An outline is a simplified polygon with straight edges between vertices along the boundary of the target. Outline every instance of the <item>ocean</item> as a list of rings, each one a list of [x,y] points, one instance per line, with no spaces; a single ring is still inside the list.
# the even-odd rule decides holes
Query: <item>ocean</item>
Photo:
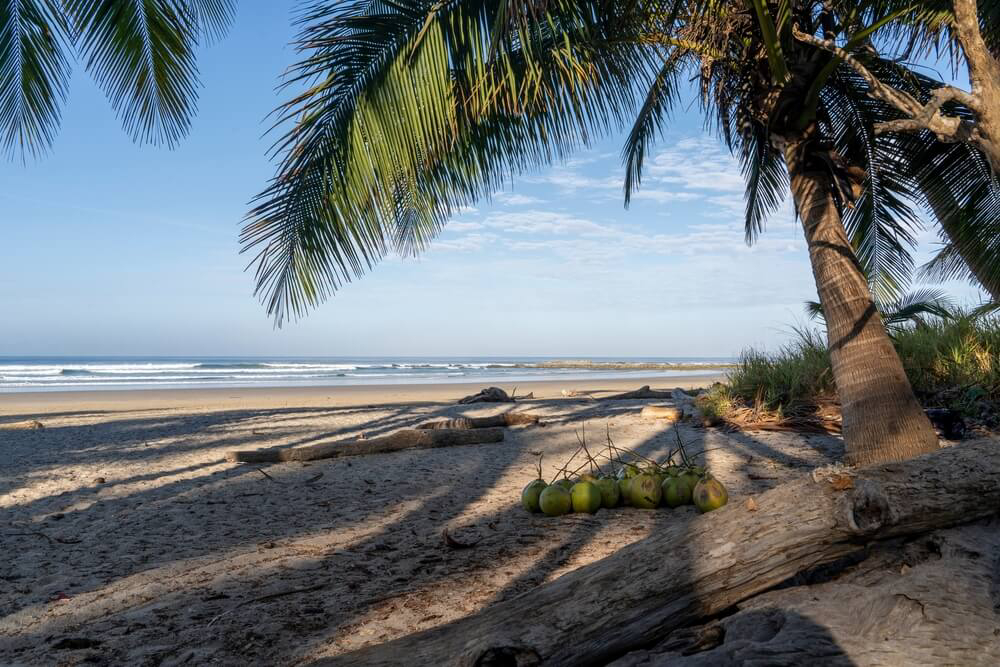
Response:
[[[682,377],[710,372],[733,360],[729,358],[697,358],[689,357],[634,359],[612,358],[590,358],[586,361],[553,358],[333,357],[0,357],[0,392],[219,387],[343,386],[350,385],[481,382],[498,384],[509,389],[519,382],[534,380],[652,377]]]

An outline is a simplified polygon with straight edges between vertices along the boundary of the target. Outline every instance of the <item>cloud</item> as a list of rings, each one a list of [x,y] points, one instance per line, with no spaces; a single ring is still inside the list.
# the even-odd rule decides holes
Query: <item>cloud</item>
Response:
[[[659,203],[668,203],[682,201],[691,201],[702,198],[700,194],[689,192],[680,192],[667,190],[647,189],[640,189],[633,192],[632,197],[632,201],[638,201],[647,200]]]
[[[713,139],[701,137],[696,138],[690,137],[679,140],[671,147],[660,152],[645,166],[649,181],[665,184],[676,184],[685,189],[735,192],[742,193],[746,187],[736,160]]]
[[[514,206],[535,205],[544,203],[544,201],[538,198],[520,194],[506,193],[496,193],[493,198],[495,202],[504,205]]]
[[[465,222],[456,221],[452,222],[448,222],[445,228],[446,230],[460,232],[478,230],[483,228],[482,224],[478,222]]]
[[[613,176],[603,177],[594,177],[582,174],[570,168],[558,167],[550,170],[543,175],[529,178],[528,182],[549,184],[565,192],[575,192],[583,190],[590,191],[607,191],[622,188],[622,180]]]
[[[431,245],[432,250],[453,251],[471,252],[475,251],[479,251],[488,246],[494,244],[497,240],[497,235],[489,233],[473,233],[451,239],[441,240],[436,241]]]
[[[557,235],[612,236],[617,234],[616,230],[588,219],[560,212],[536,210],[519,212],[499,212],[488,215],[482,222],[487,227],[509,233],[541,235]]]

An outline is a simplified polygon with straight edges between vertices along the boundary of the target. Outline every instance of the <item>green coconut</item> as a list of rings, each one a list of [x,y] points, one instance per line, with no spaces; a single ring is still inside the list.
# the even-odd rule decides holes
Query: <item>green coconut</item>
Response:
[[[530,512],[540,512],[539,497],[541,493],[547,486],[543,479],[535,479],[524,488],[521,495],[521,502],[523,507]]]
[[[570,492],[560,484],[554,484],[546,487],[539,495],[539,506],[542,512],[549,516],[560,516],[569,513],[572,508],[572,502]]]
[[[662,493],[661,487],[655,476],[647,473],[642,473],[631,480],[630,487],[630,498],[634,507],[645,509],[654,509],[659,505]]]
[[[625,478],[618,480],[618,484],[620,496],[620,500],[627,505],[631,505],[631,493],[630,489],[633,478]]]
[[[668,477],[662,484],[663,497],[666,505],[672,508],[678,507],[682,505],[690,504],[692,500],[692,493],[693,487],[688,478],[683,476],[677,477]]]
[[[567,492],[571,489],[575,482],[566,477],[558,480],[553,484],[563,487]]]
[[[598,479],[596,485],[600,492],[602,500],[601,505],[606,508],[613,508],[618,506],[621,496],[619,484],[618,480],[607,477]]]
[[[681,473],[680,477],[687,479],[689,483],[691,488],[693,489],[701,479],[703,473],[697,472],[692,468],[690,468]]]
[[[728,501],[728,493],[723,484],[708,474],[698,482],[694,488],[692,496],[695,506],[703,513],[712,511],[726,505]]]
[[[642,472],[639,467],[634,464],[629,463],[625,465],[623,469],[625,478],[633,478],[637,476]]]
[[[588,481],[581,481],[574,485],[570,491],[572,508],[574,512],[594,514],[601,507],[602,503],[602,497],[601,492],[597,485]]]

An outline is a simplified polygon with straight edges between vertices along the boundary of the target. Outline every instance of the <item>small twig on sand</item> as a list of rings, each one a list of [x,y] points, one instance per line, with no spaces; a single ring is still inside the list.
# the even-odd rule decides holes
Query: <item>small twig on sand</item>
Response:
[[[263,470],[264,469],[258,468],[254,468],[259,472],[266,478],[271,481],[275,483],[281,484],[284,482],[280,482],[275,479]]]
[[[209,622],[206,627],[210,627],[223,617],[233,612],[246,605],[266,601],[290,595],[315,591],[328,587],[329,583],[325,583],[302,588],[290,589],[258,597],[241,602],[232,608],[212,618]]]

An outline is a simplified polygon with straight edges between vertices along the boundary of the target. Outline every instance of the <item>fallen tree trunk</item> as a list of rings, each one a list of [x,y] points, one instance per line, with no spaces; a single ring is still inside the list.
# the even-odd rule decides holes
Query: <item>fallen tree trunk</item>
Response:
[[[462,417],[453,419],[428,422],[418,425],[417,429],[426,430],[449,429],[477,429],[493,427],[508,427],[518,425],[533,425],[538,423],[540,418],[538,416],[520,412],[508,412],[503,414],[484,417]]]
[[[231,451],[227,453],[227,460],[235,462],[264,463],[295,461],[304,461],[384,453],[410,449],[423,449],[461,445],[502,442],[504,438],[504,430],[500,428],[482,428],[477,430],[454,429],[425,430],[409,429],[401,430],[386,436],[363,440],[341,441],[280,450],[265,450]]]
[[[653,390],[647,385],[636,390],[599,398],[598,400],[618,400],[641,399],[669,399],[673,397],[673,392],[669,390]]]
[[[674,667],[735,667],[749,664],[782,665],[1000,665],[1000,597],[1000,518],[994,517],[913,537],[873,544],[863,560],[839,570],[832,580],[820,572],[793,585],[757,595],[738,605],[739,611],[701,626],[679,628],[657,645],[634,652],[612,663],[612,667],[649,667],[668,664]]]
[[[663,638],[675,628],[718,613],[797,574],[863,550],[865,542],[916,534],[989,516],[1000,510],[1000,443],[983,441],[940,450],[909,461],[872,466],[852,473],[845,468],[828,477],[814,475],[781,486],[756,497],[752,509],[738,499],[719,511],[676,523],[601,560],[573,571],[550,583],[450,624],[319,662],[323,665],[480,665],[601,665]]]

